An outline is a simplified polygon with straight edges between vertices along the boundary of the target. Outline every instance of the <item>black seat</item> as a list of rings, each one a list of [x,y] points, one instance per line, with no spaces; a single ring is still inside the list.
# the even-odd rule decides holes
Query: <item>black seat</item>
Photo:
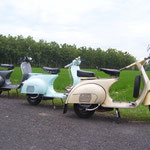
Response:
[[[119,76],[120,74],[120,70],[114,69],[100,68],[100,70],[112,76]]]
[[[57,74],[61,71],[60,70],[59,68],[55,68],[43,67],[44,70],[52,74]]]
[[[14,70],[0,70],[0,76],[2,76],[6,81],[6,79],[10,79],[10,76],[13,71]]]
[[[92,72],[80,70],[77,71],[77,76],[80,77],[95,77],[95,74]]]
[[[4,67],[9,69],[7,70],[10,70],[14,69],[14,65],[10,64],[0,64],[0,67]]]

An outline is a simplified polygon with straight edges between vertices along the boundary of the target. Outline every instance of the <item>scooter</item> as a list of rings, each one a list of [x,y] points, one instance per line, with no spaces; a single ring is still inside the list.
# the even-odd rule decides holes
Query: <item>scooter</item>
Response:
[[[79,57],[75,59],[71,62],[71,63],[65,66],[65,68],[68,68],[71,73],[71,75],[73,79],[73,86],[69,87],[66,88],[67,92],[65,93],[59,93],[55,91],[53,85],[55,80],[58,76],[58,74],[60,71],[60,69],[59,68],[55,68],[43,67],[44,70],[52,74],[35,73],[31,73],[27,72],[26,74],[27,78],[26,81],[25,79],[21,88],[21,93],[22,93],[26,94],[28,102],[32,105],[38,105],[41,101],[42,100],[52,100],[52,103],[54,98],[65,99],[72,88],[80,82],[80,78],[77,75],[77,70],[81,70],[79,66],[81,62],[80,57]]]
[[[94,114],[95,110],[104,111],[110,111],[116,108],[116,112],[117,118],[120,118],[119,108],[134,108],[138,107],[144,100],[146,106],[149,106],[149,111],[150,109],[150,81],[143,66],[150,57],[149,55],[149,57],[142,59],[144,60],[137,61],[119,70],[112,69],[102,68],[99,70],[103,71],[111,76],[111,78],[104,79],[91,79],[94,78],[94,74],[91,73],[83,74],[82,71],[78,71],[77,74],[80,77],[81,81],[78,85],[76,85],[68,95],[64,108],[64,113],[68,112],[67,111],[67,104],[71,103],[74,104],[74,110],[77,116],[81,118],[88,118],[92,116]],[[138,99],[135,101],[116,101],[111,98],[109,92],[110,87],[116,82],[118,81],[118,78],[120,74],[120,71],[131,68],[137,66],[138,70],[139,70],[140,74],[135,77],[134,89],[133,96]],[[144,90],[140,91],[140,86],[141,78],[143,81],[143,89]],[[90,76],[88,77],[84,78],[86,77],[84,76]]]
[[[19,85],[12,84],[10,80],[10,77],[13,71],[14,67],[14,65],[10,64],[0,64],[0,67],[5,68],[7,68],[7,70],[2,70],[1,68],[0,73],[0,94],[4,91],[8,91],[8,95],[9,95],[9,91],[12,89],[15,89],[17,92],[17,96],[18,94],[18,90],[17,90],[19,87]]]
[[[0,64],[0,67],[5,68],[7,68],[7,70],[2,70],[1,68],[0,73],[0,94],[4,91],[8,91],[8,95],[9,95],[9,91],[13,89],[15,89],[17,93],[18,96],[18,89],[22,86],[22,82],[28,78],[29,77],[28,74],[32,72],[31,66],[30,64],[31,58],[29,57],[24,57],[24,59],[20,61],[21,65],[22,75],[22,80],[20,84],[12,84],[10,80],[11,74],[13,73],[14,65],[10,64]]]

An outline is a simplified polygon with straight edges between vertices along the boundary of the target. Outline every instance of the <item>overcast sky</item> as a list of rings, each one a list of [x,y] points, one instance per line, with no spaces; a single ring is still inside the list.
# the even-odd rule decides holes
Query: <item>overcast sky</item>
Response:
[[[60,44],[66,43],[69,44],[74,44],[78,47],[84,46],[89,47],[96,48],[100,48],[106,50],[109,48],[115,48],[119,50],[127,51],[134,56],[139,59],[147,56],[149,54],[146,50],[149,43],[150,45],[150,0],[0,0],[0,34],[5,35],[9,34],[13,36],[22,35],[26,37],[30,35],[36,40],[43,39],[49,42],[54,41]]]

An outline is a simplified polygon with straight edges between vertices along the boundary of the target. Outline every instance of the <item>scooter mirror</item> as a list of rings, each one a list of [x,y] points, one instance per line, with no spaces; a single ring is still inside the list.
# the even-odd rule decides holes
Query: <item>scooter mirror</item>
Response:
[[[75,59],[77,60],[81,59],[80,58],[80,56]]]
[[[30,57],[28,57],[28,60],[31,61],[33,59]]]
[[[24,59],[24,61],[30,62],[32,59],[31,57],[26,56]]]

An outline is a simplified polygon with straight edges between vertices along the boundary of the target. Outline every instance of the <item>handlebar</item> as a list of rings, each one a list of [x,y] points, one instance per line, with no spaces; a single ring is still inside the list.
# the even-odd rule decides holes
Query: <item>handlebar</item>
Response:
[[[127,69],[128,69],[137,65],[137,63],[141,63],[139,64],[144,65],[147,60],[150,59],[150,55],[149,57],[143,59],[139,61],[137,61],[127,66],[120,69],[120,71]]]
[[[81,60],[80,59],[80,56],[76,58],[71,62],[71,63],[63,67],[66,68],[71,67],[74,63],[72,62],[77,61]]]
[[[27,56],[25,56],[25,57],[19,60],[17,64],[18,65],[19,65],[24,62],[29,62],[27,63],[31,62],[32,58]]]
[[[150,59],[150,56],[146,57],[148,58],[143,58],[146,60]]]
[[[25,57],[24,57],[23,61],[29,62],[33,59],[32,58],[27,56]]]
[[[67,65],[65,66],[64,67],[64,68],[68,68],[70,66]]]
[[[120,69],[120,71],[128,69],[135,66],[136,64],[136,62],[133,63],[127,66]]]

